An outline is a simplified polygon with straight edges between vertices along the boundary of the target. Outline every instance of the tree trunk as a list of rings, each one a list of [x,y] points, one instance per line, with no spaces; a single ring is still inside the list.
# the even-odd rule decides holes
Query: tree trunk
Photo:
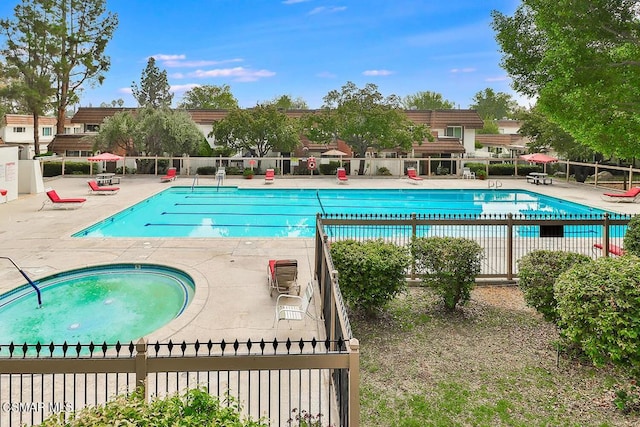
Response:
[[[39,134],[39,116],[36,112],[34,115],[33,113],[34,131],[33,129],[34,135],[34,148],[35,156],[39,156],[40,155]]]
[[[62,82],[60,95],[59,98],[60,102],[57,108],[57,116],[56,135],[60,134],[64,134],[65,128],[66,111],[68,91],[69,82]]]

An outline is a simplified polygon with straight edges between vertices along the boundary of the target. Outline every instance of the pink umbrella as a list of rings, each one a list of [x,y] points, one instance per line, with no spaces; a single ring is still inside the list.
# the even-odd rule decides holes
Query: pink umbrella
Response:
[[[116,161],[121,160],[124,158],[121,156],[106,152],[90,157],[88,157],[87,160],[92,162],[107,161]]]
[[[543,153],[533,153],[531,154],[521,155],[520,158],[529,162],[543,164],[544,166],[544,170],[546,173],[546,164],[556,162],[559,160],[556,158]]]

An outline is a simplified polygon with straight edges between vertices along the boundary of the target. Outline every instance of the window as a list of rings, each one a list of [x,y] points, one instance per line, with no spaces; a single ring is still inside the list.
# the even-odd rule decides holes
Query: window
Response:
[[[86,124],[85,126],[86,132],[98,132],[100,127],[100,125],[96,124]]]
[[[445,129],[445,136],[452,137],[456,137],[460,139],[462,139],[462,127],[460,126],[450,126]]]
[[[50,127],[43,127],[42,130],[42,136],[51,136],[52,134],[52,128]]]
[[[24,127],[13,127],[13,132],[16,133],[26,133],[26,128]]]
[[[70,157],[79,157],[80,155],[80,151],[72,150],[66,150],[65,152],[65,156]]]

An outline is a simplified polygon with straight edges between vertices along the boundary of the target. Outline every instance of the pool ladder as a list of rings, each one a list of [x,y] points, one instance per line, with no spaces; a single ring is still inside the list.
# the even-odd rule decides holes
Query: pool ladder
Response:
[[[497,180],[489,180],[488,183],[488,187],[491,188],[501,188],[503,183]]]
[[[191,190],[193,192],[195,186],[198,185],[199,185],[199,178],[198,174],[196,174],[192,183]]]
[[[19,268],[15,262],[10,258],[8,257],[0,256],[0,259],[5,259],[10,261],[14,266],[28,282],[35,290],[37,294],[39,309],[42,305],[41,292],[40,290],[36,285],[26,274],[23,270]]]

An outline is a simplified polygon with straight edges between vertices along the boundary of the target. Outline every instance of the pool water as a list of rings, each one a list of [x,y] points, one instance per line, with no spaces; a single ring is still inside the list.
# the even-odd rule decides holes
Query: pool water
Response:
[[[526,191],[502,190],[487,190],[387,189],[383,190],[339,189],[239,189],[235,187],[172,187],[94,225],[75,234],[74,237],[313,237],[315,230],[315,218],[318,213],[335,214],[398,215],[414,213],[420,215],[446,215],[453,214],[474,216],[484,214],[563,215],[602,214],[606,211]]]
[[[184,272],[164,266],[141,264],[117,264],[74,270],[43,278],[35,282],[42,294],[42,307],[38,308],[36,291],[28,284],[0,296],[0,343],[52,343],[114,343],[118,341],[125,343],[142,337],[158,329],[181,314],[191,301],[195,287],[192,279]]]

